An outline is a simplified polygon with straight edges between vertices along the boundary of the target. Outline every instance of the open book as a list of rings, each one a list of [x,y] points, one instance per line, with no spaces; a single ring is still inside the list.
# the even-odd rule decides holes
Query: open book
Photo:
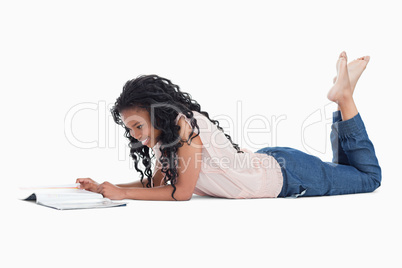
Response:
[[[92,192],[77,188],[79,184],[72,184],[70,185],[47,186],[41,187],[35,187],[21,188],[21,190],[29,190],[34,192],[28,196],[29,197],[22,199],[28,201],[36,201],[36,203],[45,206],[61,210],[79,209],[98,208],[104,208],[111,207],[124,206],[128,203],[111,201],[110,199],[104,198],[102,194]]]

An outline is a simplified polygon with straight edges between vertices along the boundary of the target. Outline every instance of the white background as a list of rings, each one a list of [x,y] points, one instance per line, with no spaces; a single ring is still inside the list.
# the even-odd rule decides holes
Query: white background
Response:
[[[2,220],[1,225],[2,267],[71,267],[287,267],[305,265],[312,267],[376,267],[392,263],[391,268],[400,265],[398,243],[401,239],[400,195],[402,186],[400,172],[400,112],[398,108],[401,85],[400,27],[402,23],[398,1],[298,1],[82,1],[2,1],[0,5],[1,49],[1,146]],[[291,199],[227,200],[195,196],[190,202],[156,202],[130,201],[128,207],[96,210],[58,211],[17,200],[18,186],[73,183],[77,177],[90,177],[96,180],[120,183],[139,179],[125,150],[126,141],[114,124],[106,108],[114,102],[126,81],[142,74],[157,74],[170,79],[192,95],[214,119],[224,115],[232,117],[235,123],[232,138],[243,147],[254,149],[259,147],[246,142],[240,132],[246,120],[254,115],[262,115],[269,119],[286,116],[266,137],[256,133],[252,140],[261,144],[293,147],[331,161],[328,133],[330,113],[336,107],[325,98],[334,78],[336,58],[343,49],[351,59],[370,54],[371,60],[356,89],[356,102],[375,147],[383,172],[383,184],[375,193],[355,195]],[[85,109],[74,115],[69,125],[77,140],[96,143],[94,148],[77,147],[66,135],[65,120],[76,105],[95,106],[95,110]]]

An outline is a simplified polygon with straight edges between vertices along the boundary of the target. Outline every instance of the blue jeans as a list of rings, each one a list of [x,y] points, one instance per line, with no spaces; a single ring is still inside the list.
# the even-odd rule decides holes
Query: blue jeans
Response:
[[[333,117],[332,131],[330,135],[333,153],[333,162],[323,162],[318,158],[295,149],[284,147],[269,147],[260,149],[255,153],[264,153],[272,156],[277,160],[281,167],[284,181],[282,189],[278,197],[319,196],[349,194],[371,192],[378,188],[381,182],[381,169],[375,154],[374,147],[368,136],[363,122],[359,114],[348,120],[342,121],[340,111],[335,111]]]

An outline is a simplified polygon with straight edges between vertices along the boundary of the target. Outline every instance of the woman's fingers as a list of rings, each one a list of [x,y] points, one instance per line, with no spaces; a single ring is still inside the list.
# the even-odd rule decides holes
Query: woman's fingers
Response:
[[[98,189],[99,184],[95,182],[95,181],[90,178],[77,178],[76,181],[76,183],[80,183],[79,188],[82,189],[88,190],[90,191],[97,192],[97,187]]]
[[[101,195],[105,195],[105,191],[110,183],[108,182],[104,182],[100,184],[99,184],[97,188],[97,192],[103,194]]]
[[[97,187],[97,192],[103,194],[103,182],[101,185],[100,183]]]
[[[77,178],[76,183],[94,182],[91,178]]]

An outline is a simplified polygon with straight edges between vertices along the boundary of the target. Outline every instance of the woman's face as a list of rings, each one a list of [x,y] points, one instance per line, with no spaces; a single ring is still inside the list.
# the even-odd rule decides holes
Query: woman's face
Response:
[[[156,139],[161,133],[161,131],[154,128],[151,123],[150,116],[147,110],[139,108],[133,108],[127,109],[122,111],[121,114],[124,125],[130,130],[130,135],[134,138],[140,141],[144,145],[150,148],[154,147],[156,143]]]

